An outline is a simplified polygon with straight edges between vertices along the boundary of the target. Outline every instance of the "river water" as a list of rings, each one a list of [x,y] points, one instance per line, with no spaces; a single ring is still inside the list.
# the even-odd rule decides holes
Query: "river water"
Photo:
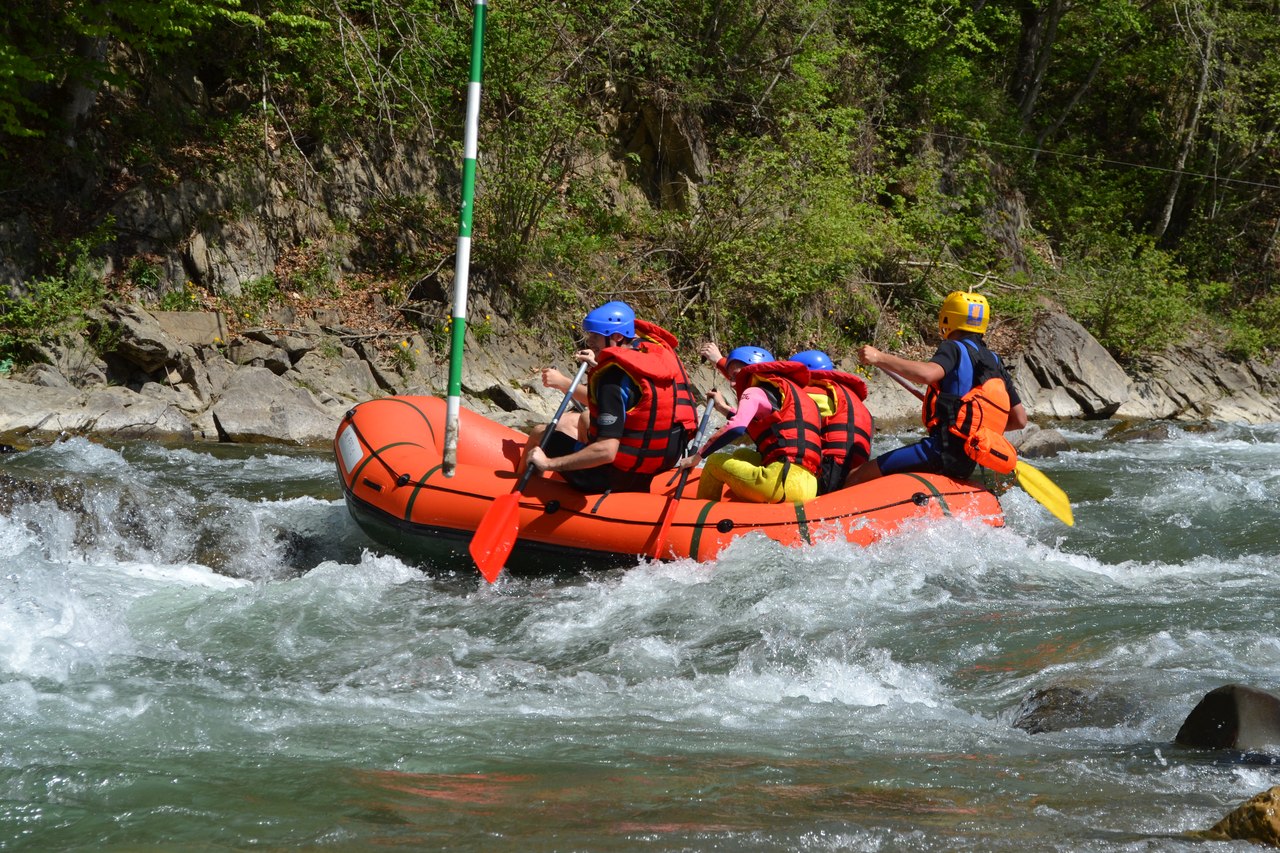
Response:
[[[625,850],[1184,850],[1226,847],[1182,835],[1211,825],[1243,800],[1280,782],[1280,769],[1174,746],[1176,730],[1205,692],[1230,682],[1279,691],[1280,428],[1231,426],[1146,442],[1106,442],[1103,423],[1066,426],[1074,450],[1038,465],[1072,496],[1077,525],[1069,530],[1018,489],[1004,495],[1005,529],[953,522],[912,530],[864,550],[831,543],[798,550],[742,539],[715,563],[638,564],[625,570],[483,584],[468,566],[419,568],[375,551],[347,516],[329,453],[218,447],[103,446],[79,439],[0,457],[0,475],[34,485],[9,494],[0,523],[0,850],[277,848],[620,851]],[[1029,696],[1064,687],[1083,700],[1054,730],[1031,735],[1022,725]]]

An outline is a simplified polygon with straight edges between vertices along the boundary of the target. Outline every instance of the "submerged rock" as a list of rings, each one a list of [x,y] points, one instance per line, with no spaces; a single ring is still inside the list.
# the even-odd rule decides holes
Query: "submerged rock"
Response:
[[[1070,449],[1069,443],[1059,430],[1051,428],[1042,428],[1030,422],[1025,428],[1007,433],[1008,438],[1018,452],[1021,458],[1029,459],[1050,458]]]
[[[1015,712],[1013,726],[1032,734],[1038,734],[1082,727],[1114,727],[1129,722],[1136,716],[1137,705],[1128,695],[1103,687],[1057,684],[1035,691],[1024,697]]]
[[[1140,441],[1166,441],[1172,437],[1172,429],[1169,423],[1165,422],[1146,420],[1124,420],[1107,430],[1104,436],[1106,440],[1119,442]]]

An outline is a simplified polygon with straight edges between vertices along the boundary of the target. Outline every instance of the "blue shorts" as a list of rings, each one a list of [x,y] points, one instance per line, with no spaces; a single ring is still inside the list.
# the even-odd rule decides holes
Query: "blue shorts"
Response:
[[[876,458],[877,465],[882,475],[907,472],[943,473],[945,467],[943,457],[939,447],[939,437],[932,435],[920,441],[882,454]],[[971,460],[965,460],[969,463],[960,467],[968,467],[966,471],[953,471],[947,473],[961,478],[970,476],[977,465]]]

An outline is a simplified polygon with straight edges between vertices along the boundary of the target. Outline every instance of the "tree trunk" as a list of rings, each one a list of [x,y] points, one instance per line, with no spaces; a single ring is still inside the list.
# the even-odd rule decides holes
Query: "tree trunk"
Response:
[[[1214,45],[1213,22],[1203,8],[1191,9],[1189,3],[1186,33],[1192,45],[1200,54],[1200,66],[1193,106],[1187,119],[1179,129],[1181,141],[1162,210],[1154,229],[1154,236],[1158,242],[1167,231],[1187,161],[1193,146],[1198,128],[1213,63]],[[1196,30],[1196,21],[1192,18],[1199,18],[1203,26],[1203,43],[1199,42]]]
[[[1017,105],[1020,122],[1024,131],[1028,128],[1048,70],[1060,21],[1073,6],[1073,0],[1050,0],[1042,6],[1032,2],[1023,3],[1021,13],[1022,25],[1014,76],[1010,86],[1010,93]]]

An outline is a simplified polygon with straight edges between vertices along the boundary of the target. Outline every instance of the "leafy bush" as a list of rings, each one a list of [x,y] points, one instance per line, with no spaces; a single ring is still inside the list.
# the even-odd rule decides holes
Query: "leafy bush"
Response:
[[[51,340],[63,334],[83,331],[88,325],[85,315],[87,310],[101,302],[107,292],[98,270],[100,266],[91,255],[93,247],[98,243],[109,223],[89,237],[74,241],[58,261],[60,272],[51,276],[26,282],[20,294],[0,296],[0,358],[8,357],[18,362],[28,361],[37,345]]]
[[[1107,349],[1122,359],[1157,352],[1182,339],[1198,315],[1197,306],[1187,286],[1185,270],[1174,261],[1168,253],[1156,248],[1152,240],[1143,236],[1103,235],[1094,234],[1077,241],[1063,274],[1071,284],[1068,306],[1072,313]]]

